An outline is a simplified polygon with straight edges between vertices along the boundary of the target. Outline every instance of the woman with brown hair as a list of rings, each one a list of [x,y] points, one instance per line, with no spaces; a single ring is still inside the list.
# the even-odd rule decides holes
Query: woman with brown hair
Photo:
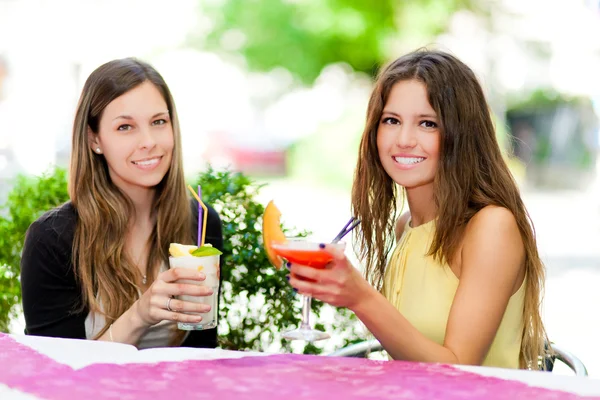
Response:
[[[539,368],[539,357],[543,356],[546,335],[540,314],[540,302],[544,281],[544,268],[537,251],[534,230],[517,187],[501,153],[484,93],[471,68],[445,52],[420,50],[397,59],[380,72],[370,99],[352,191],[353,214],[362,221],[362,229],[358,236],[359,253],[364,260],[369,284],[341,253],[324,245],[334,256],[334,260],[325,271],[292,264],[290,283],[300,292],[334,305],[350,308],[381,343],[392,358],[416,361],[483,365],[511,368]],[[401,216],[398,203],[408,201],[409,211]]]
[[[21,261],[21,278],[26,334],[111,341],[133,344],[141,348],[180,345],[199,347],[217,347],[217,329],[189,333],[176,330],[177,321],[195,323],[202,317],[182,312],[207,312],[210,306],[172,299],[174,295],[186,294],[200,296],[211,295],[211,288],[177,283],[179,279],[202,280],[206,277],[199,272],[178,268],[168,269],[168,251],[170,243],[195,244],[197,228],[197,206],[187,197],[183,171],[181,138],[175,105],[165,81],[156,70],[144,62],[129,58],[109,62],[95,69],[85,83],[74,120],[69,182],[69,202],[45,214],[32,224],[27,233]],[[221,222],[216,212],[209,207],[205,241],[222,250]]]

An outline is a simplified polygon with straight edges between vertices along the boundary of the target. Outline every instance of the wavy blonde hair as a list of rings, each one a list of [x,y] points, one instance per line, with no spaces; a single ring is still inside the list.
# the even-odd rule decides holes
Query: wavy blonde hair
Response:
[[[489,205],[504,207],[512,212],[516,220],[525,249],[526,293],[523,318],[524,326],[520,356],[520,368],[538,368],[539,357],[544,356],[547,337],[540,313],[541,301],[545,278],[545,270],[538,253],[533,225],[522,200],[517,186],[505,162],[497,141],[491,115],[482,89],[475,75],[469,67],[451,55],[437,51],[419,50],[395,60],[380,72],[369,102],[366,125],[362,138],[352,192],[352,204],[354,215],[362,220],[362,229],[359,233],[358,252],[366,262],[366,272],[369,279],[376,287],[381,287],[389,254],[394,242],[394,228],[398,216],[397,203],[401,191],[385,171],[378,155],[377,132],[383,109],[394,84],[403,80],[418,80],[426,86],[429,102],[439,117],[441,125],[441,148],[439,165],[434,182],[434,197],[438,212],[435,235],[429,253],[442,260],[451,260],[459,247],[466,225],[476,212]]]
[[[191,211],[186,192],[182,161],[182,150],[179,124],[173,98],[163,78],[153,67],[146,63],[132,58],[126,58],[109,62],[94,70],[85,83],[78,105],[73,128],[69,186],[69,194],[78,216],[73,245],[73,265],[82,289],[81,308],[88,307],[90,311],[102,313],[106,319],[106,324],[96,337],[102,336],[113,322],[132,306],[139,296],[138,291],[142,277],[139,269],[130,258],[124,248],[130,217],[134,212],[134,206],[129,197],[113,184],[108,172],[108,166],[104,157],[93,152],[88,139],[88,128],[97,135],[104,108],[115,99],[145,82],[151,82],[161,93],[167,105],[171,119],[174,137],[174,147],[170,168],[157,187],[153,208],[156,212],[155,224],[149,240],[150,253],[147,262],[148,283],[152,282],[161,263],[168,263],[168,247],[171,242],[188,243],[192,242]],[[176,340],[181,340],[182,335],[177,335]]]

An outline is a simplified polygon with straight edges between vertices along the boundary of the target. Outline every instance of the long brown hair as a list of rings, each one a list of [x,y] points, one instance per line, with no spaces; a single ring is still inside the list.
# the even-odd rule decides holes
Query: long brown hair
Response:
[[[544,345],[547,338],[540,314],[541,299],[545,278],[545,270],[538,253],[533,225],[520,196],[519,190],[503,158],[496,136],[489,109],[482,88],[471,69],[452,55],[440,51],[418,50],[394,61],[380,72],[368,105],[366,126],[362,138],[352,192],[352,204],[354,215],[362,220],[362,230],[358,234],[358,253],[366,262],[366,275],[377,288],[381,286],[390,251],[394,242],[394,227],[398,216],[397,203],[400,189],[384,170],[378,155],[377,132],[382,112],[393,85],[402,80],[418,80],[426,86],[429,102],[440,120],[441,136],[439,165],[434,182],[434,199],[437,209],[436,231],[429,253],[441,260],[452,260],[460,244],[467,224],[474,214],[488,205],[504,207],[512,212],[516,220],[525,249],[526,293],[524,309],[524,323],[520,359],[520,367],[537,369],[539,357],[544,355]]]
[[[102,336],[111,324],[138,300],[139,284],[142,280],[140,271],[127,254],[124,248],[130,217],[135,212],[131,199],[113,184],[108,173],[108,166],[104,157],[93,152],[88,139],[88,129],[97,134],[104,109],[115,99],[145,82],[150,82],[157,87],[166,102],[171,119],[174,136],[174,147],[170,168],[157,187],[153,208],[156,212],[154,228],[149,239],[150,252],[147,262],[147,282],[151,283],[162,262],[168,263],[168,247],[171,242],[192,243],[191,211],[185,188],[180,131],[174,101],[164,80],[158,72],[148,64],[132,58],[127,58],[109,62],[97,68],[86,81],[79,101],[73,127],[72,152],[70,167],[69,194],[78,216],[73,245],[73,263],[77,277],[82,287],[82,307],[105,315],[106,324],[97,336]]]

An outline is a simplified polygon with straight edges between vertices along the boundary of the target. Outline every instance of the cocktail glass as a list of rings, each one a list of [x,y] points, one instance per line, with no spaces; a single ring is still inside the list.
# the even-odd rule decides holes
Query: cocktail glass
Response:
[[[323,269],[333,260],[333,256],[325,250],[320,248],[319,242],[313,242],[305,239],[292,238],[283,243],[273,243],[272,248],[279,256],[290,262],[319,269]],[[308,342],[312,342],[329,338],[329,334],[313,328],[310,322],[311,297],[304,295],[302,309],[302,321],[298,328],[283,333],[282,337],[291,340],[304,340]],[[343,251],[345,247],[345,243],[340,242],[331,245]]]

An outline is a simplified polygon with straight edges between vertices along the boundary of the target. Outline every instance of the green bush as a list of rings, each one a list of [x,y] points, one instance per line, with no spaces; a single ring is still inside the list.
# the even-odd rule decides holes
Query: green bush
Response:
[[[7,203],[0,207],[0,331],[7,332],[10,320],[16,317],[18,312],[21,298],[20,284],[18,278],[20,274],[20,256],[26,230],[33,221],[46,211],[68,200],[66,181],[66,170],[56,169],[39,177],[33,177],[21,176],[17,177],[15,184],[8,197]]]
[[[270,264],[262,245],[262,216],[265,208],[255,200],[261,187],[244,174],[227,171],[219,172],[210,169],[199,175],[195,183],[202,186],[203,200],[216,208],[222,218],[225,252],[222,269],[223,273],[223,283],[219,315],[220,344],[223,349],[268,351],[277,341],[286,352],[291,350],[291,343],[280,338],[279,331],[295,327],[299,324],[300,311],[298,298],[287,283],[285,269],[277,271]],[[3,209],[7,211],[5,217],[0,217],[0,320],[0,331],[7,332],[9,323],[18,313],[20,300],[19,270],[21,250],[25,233],[29,225],[44,212],[67,201],[67,178],[65,170],[57,168],[40,177],[19,177]],[[333,321],[328,327],[317,324],[321,329],[335,330],[343,338],[342,345],[357,341],[355,318],[347,309],[338,309]],[[307,344],[301,351],[308,353],[320,353],[323,348]],[[312,309],[317,315],[326,307],[322,303],[313,301]],[[301,236],[305,232],[292,232]]]

